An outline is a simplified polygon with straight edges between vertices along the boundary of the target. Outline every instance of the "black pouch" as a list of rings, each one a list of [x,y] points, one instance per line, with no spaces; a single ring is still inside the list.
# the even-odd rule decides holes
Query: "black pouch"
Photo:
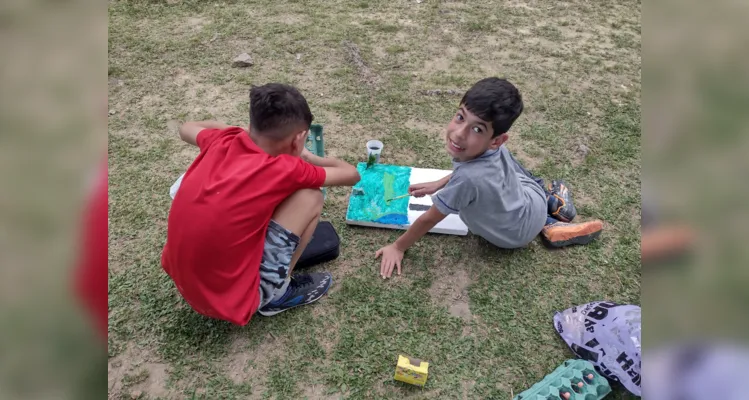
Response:
[[[336,259],[339,255],[340,239],[332,224],[326,221],[320,221],[317,226],[309,243],[295,266],[294,270],[310,267],[328,261]]]

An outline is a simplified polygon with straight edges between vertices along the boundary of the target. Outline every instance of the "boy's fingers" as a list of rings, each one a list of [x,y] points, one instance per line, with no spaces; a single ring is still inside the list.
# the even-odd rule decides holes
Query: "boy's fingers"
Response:
[[[380,249],[376,251],[375,257],[376,259],[380,257],[381,254],[382,256],[382,249]]]
[[[390,278],[392,273],[393,268],[393,264],[392,260],[388,260],[388,262],[386,270],[386,275],[385,273],[386,278]]]
[[[400,275],[401,275],[401,261],[397,261],[396,263],[397,269],[397,274]]]

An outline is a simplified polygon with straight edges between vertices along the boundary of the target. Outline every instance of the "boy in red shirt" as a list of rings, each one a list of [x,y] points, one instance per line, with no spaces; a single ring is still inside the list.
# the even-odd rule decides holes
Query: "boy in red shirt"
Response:
[[[250,131],[213,121],[187,122],[178,129],[182,140],[199,147],[201,152],[185,173],[169,213],[166,243],[162,255],[162,266],[187,302],[200,314],[245,326],[256,311],[265,316],[270,316],[297,306],[311,303],[324,296],[333,281],[328,272],[291,276],[292,269],[310,240],[322,211],[322,186],[353,186],[361,179],[355,167],[343,161],[315,156],[304,147],[313,118],[306,100],[293,86],[271,83],[250,90]]]

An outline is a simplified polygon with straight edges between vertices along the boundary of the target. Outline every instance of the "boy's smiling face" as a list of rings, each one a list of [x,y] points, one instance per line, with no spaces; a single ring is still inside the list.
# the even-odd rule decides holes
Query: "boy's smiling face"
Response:
[[[483,120],[471,112],[462,104],[456,114],[448,125],[446,131],[446,150],[452,157],[461,162],[470,160],[479,156],[490,149],[496,149],[504,143],[508,137],[506,133],[493,137],[494,133],[491,122]]]

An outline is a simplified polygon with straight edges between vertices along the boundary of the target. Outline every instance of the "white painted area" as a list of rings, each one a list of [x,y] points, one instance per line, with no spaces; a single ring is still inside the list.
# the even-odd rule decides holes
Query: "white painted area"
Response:
[[[467,235],[468,229],[457,214],[450,214],[433,228],[428,232],[433,233],[455,235]],[[412,168],[409,185],[434,181],[441,179],[450,174],[452,170],[425,169],[421,168]],[[382,224],[371,222],[348,220],[346,224],[380,228],[406,230],[416,219],[422,215],[425,211],[415,211],[408,209],[408,215],[409,225],[402,225]],[[411,196],[409,199],[409,204],[418,204],[432,207],[432,200],[430,196],[426,196],[419,198]]]

